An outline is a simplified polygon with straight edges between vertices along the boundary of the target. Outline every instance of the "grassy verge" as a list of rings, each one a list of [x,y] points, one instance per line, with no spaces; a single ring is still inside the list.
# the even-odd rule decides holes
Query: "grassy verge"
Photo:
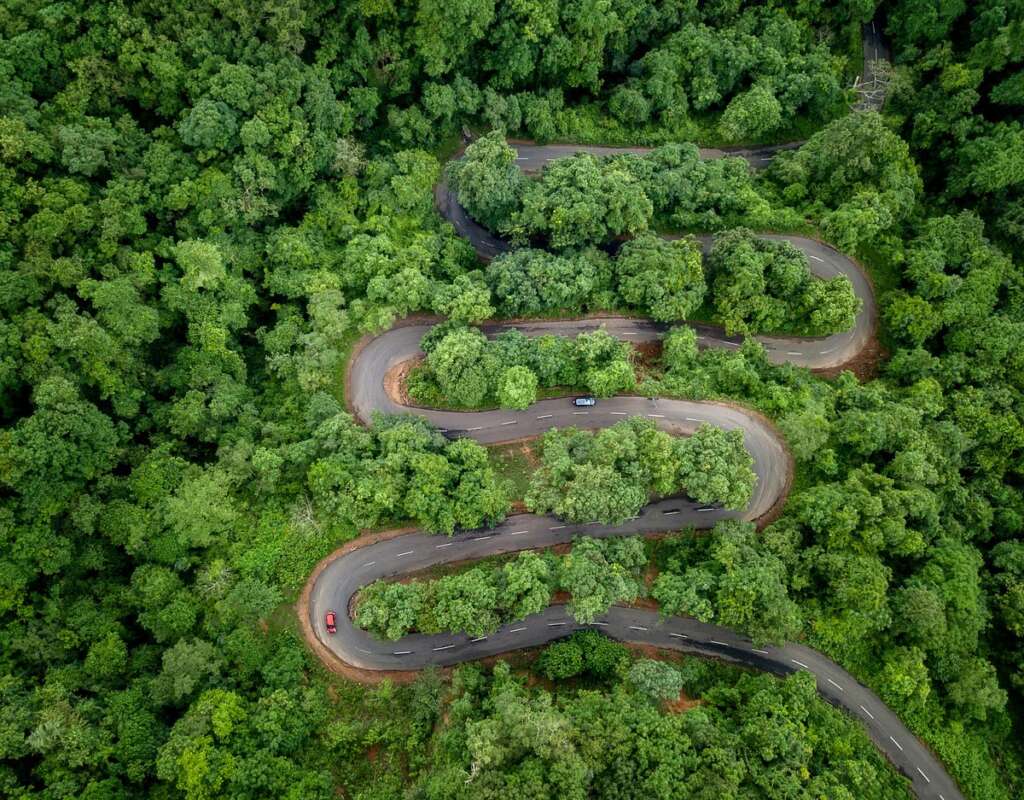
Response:
[[[539,464],[530,444],[524,443],[514,443],[505,445],[494,445],[487,448],[491,467],[504,479],[511,484],[511,496],[515,499],[523,499],[529,487],[531,477]]]

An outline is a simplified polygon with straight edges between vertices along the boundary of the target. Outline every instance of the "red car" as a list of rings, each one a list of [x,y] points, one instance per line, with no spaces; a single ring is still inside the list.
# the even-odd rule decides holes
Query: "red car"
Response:
[[[334,611],[328,611],[326,614],[326,628],[329,634],[335,634],[337,630],[336,627],[336,615]]]

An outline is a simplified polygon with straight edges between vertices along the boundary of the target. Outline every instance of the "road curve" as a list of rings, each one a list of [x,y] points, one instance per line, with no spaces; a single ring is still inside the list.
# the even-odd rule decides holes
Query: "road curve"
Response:
[[[910,781],[917,797],[929,800],[962,800],[963,796],[941,764],[877,696],[823,654],[802,645],[760,646],[732,630],[682,617],[660,618],[656,611],[616,606],[590,626],[578,625],[559,603],[479,639],[460,634],[409,635],[395,642],[381,641],[355,626],[347,613],[358,590],[371,582],[443,564],[569,542],[578,534],[601,537],[673,531],[691,525],[704,528],[725,517],[755,519],[770,509],[787,491],[790,456],[771,426],[756,413],[725,404],[628,397],[606,399],[590,410],[577,409],[564,399],[541,401],[526,411],[449,412],[403,406],[391,398],[383,383],[389,369],[419,354],[419,342],[430,324],[401,325],[364,343],[349,368],[350,406],[364,423],[373,411],[414,413],[449,431],[488,444],[536,435],[554,426],[604,427],[632,415],[649,416],[660,428],[683,435],[705,421],[726,428],[742,428],[758,481],[749,507],[740,513],[704,507],[677,498],[647,505],[639,516],[617,527],[594,523],[568,524],[550,516],[516,514],[492,529],[464,532],[449,538],[414,532],[355,548],[324,565],[309,591],[308,623],[319,642],[348,665],[369,670],[414,670],[430,665],[446,666],[551,642],[580,629],[594,628],[618,640],[717,658],[782,675],[805,669],[814,675],[820,695],[862,721],[871,740]],[[555,332],[570,335],[602,324],[612,334],[629,341],[642,341],[661,335],[660,327],[643,321],[613,318],[604,320],[552,321],[484,326],[489,336],[516,326],[527,335]],[[336,635],[327,635],[324,619],[327,609],[338,610]]]
[[[790,363],[818,370],[837,367],[856,358],[874,337],[877,325],[877,308],[871,283],[862,267],[850,258],[829,245],[806,237],[778,234],[760,234],[766,239],[786,241],[806,255],[810,272],[820,278],[829,279],[842,275],[848,278],[862,305],[851,330],[824,337],[784,337],[760,336],[754,337],[765,346],[772,363]],[[475,221],[458,201],[456,194],[443,180],[435,186],[435,199],[438,210],[473,247],[480,258],[486,261],[512,249],[510,244]],[[516,144],[517,158],[523,170],[536,171],[549,161],[583,152],[604,156],[617,154],[650,152],[650,148],[601,147],[593,146]],[[790,145],[756,150],[728,151],[701,149],[702,158],[716,158],[729,155],[743,157],[755,165],[763,165],[778,151]],[[711,346],[735,347],[740,339],[725,337],[721,327],[702,325]],[[715,240],[712,235],[696,236],[706,256]]]

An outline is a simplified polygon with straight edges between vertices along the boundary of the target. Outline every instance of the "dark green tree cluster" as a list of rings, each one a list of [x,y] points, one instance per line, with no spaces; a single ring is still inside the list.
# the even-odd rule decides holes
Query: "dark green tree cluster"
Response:
[[[682,535],[667,542],[659,550],[660,572],[652,587],[651,596],[658,602],[661,613],[667,616],[680,614],[748,632],[755,640],[781,642],[796,636],[802,628],[800,609],[788,593],[789,577],[786,563],[775,553],[759,545],[754,524],[733,520],[720,521],[707,536]]]
[[[643,155],[626,154],[599,158],[585,153],[549,161],[538,178],[525,180],[515,167],[514,150],[504,142],[500,132],[494,132],[469,145],[464,156],[448,166],[448,175],[460,202],[474,218],[521,243],[539,239],[556,248],[578,248],[648,231],[656,223],[664,222],[681,229],[717,230],[744,224],[756,228],[793,228],[805,223],[802,217],[772,197],[772,192],[760,187],[747,162],[740,158],[701,159],[700,150],[693,144],[668,144]],[[810,180],[803,174],[790,182]],[[799,193],[791,189],[788,194],[797,200]]]
[[[524,248],[497,257],[487,266],[486,279],[492,290],[497,311],[503,316],[518,317],[558,311],[572,313],[626,306],[635,308],[659,321],[682,320],[700,307],[706,291],[700,247],[691,239],[667,240],[646,232],[626,242],[613,260],[594,247],[575,253],[553,254],[543,250]]]
[[[537,400],[538,388],[579,387],[605,398],[633,388],[636,382],[630,345],[612,336],[602,329],[580,334],[574,339],[550,335],[529,337],[514,329],[505,331],[490,339],[479,330],[460,326],[438,326],[423,339],[422,346],[427,355],[423,365],[409,377],[409,394],[419,402],[470,407],[496,403],[504,408],[524,409]]]
[[[848,278],[841,276],[824,281],[811,274],[807,257],[788,242],[759,237],[747,229],[736,229],[717,236],[708,258],[708,271],[716,317],[728,333],[772,332],[784,331],[807,335],[824,335],[851,329],[861,305]]]
[[[545,647],[535,663],[534,670],[550,680],[564,680],[582,675],[599,680],[608,680],[620,675],[630,664],[629,652],[626,646],[613,641],[593,630],[576,631],[570,638],[555,642]]]
[[[1020,47],[1024,10],[1016,3],[997,0],[934,3],[910,0],[896,4],[889,16],[887,28],[892,37],[897,69],[892,81],[891,110],[917,159],[937,202],[952,214],[964,207],[972,208],[991,224],[990,234],[1002,238],[1010,247],[1019,249],[1024,242],[1024,125],[1024,48]]]
[[[577,655],[585,665],[575,673],[597,682],[597,688],[530,688],[502,662],[486,677],[477,666],[461,666],[453,679],[454,695],[448,716],[451,729],[438,743],[431,772],[418,781],[416,792],[431,800],[505,797],[524,791],[538,800],[648,798],[667,800],[747,796],[854,797],[878,800],[910,797],[906,783],[889,768],[856,723],[817,697],[813,676],[803,672],[783,680],[693,659],[677,664],[642,659],[609,672],[590,659],[597,648],[584,638],[574,638],[549,646],[537,662],[574,669]],[[663,713],[659,700],[680,698],[680,690],[700,699],[700,705],[684,713]]]
[[[463,632],[476,637],[492,633],[502,624],[539,612],[549,604],[558,579],[559,559],[549,553],[524,552],[501,566],[478,566],[433,580],[403,583],[378,581],[360,591],[354,620],[359,626],[387,639],[397,639],[412,631],[424,633]]]
[[[491,467],[485,448],[468,438],[449,441],[417,417],[378,417],[369,431],[356,424],[346,413],[324,421],[312,434],[317,451],[309,467],[307,482],[317,509],[330,518],[339,518],[361,528],[375,527],[392,520],[411,519],[428,531],[452,534],[456,528],[479,528],[502,521],[509,507],[508,489]]]
[[[823,121],[843,111],[845,97],[840,83],[841,65],[825,44],[817,40],[812,27],[770,8],[756,7],[743,10],[732,25],[695,23],[683,25],[636,61],[636,77],[614,90],[609,106],[612,113],[625,122],[637,124],[646,122],[653,112],[673,127],[690,112],[705,113],[710,109],[724,108],[718,124],[719,135],[727,142],[761,141],[801,112]]]
[[[539,513],[554,513],[563,519],[579,522],[599,521],[607,523],[619,523],[636,514],[652,497],[684,493],[699,503],[721,503],[729,508],[742,509],[749,502],[755,480],[751,457],[744,446],[742,430],[729,431],[702,424],[692,436],[677,438],[657,429],[653,421],[642,417],[632,417],[598,432],[573,429],[551,429],[541,440],[542,465],[533,475],[525,500],[528,508]]]
[[[774,160],[768,172],[768,181],[776,185],[787,203],[799,205],[819,223],[829,241],[846,250],[878,242],[882,238],[896,242],[904,224],[911,218],[922,191],[922,180],[907,143],[888,127],[878,113],[864,112],[846,116],[832,123],[814,135],[797,150],[780,153]]]
[[[568,135],[599,136],[609,130],[626,131],[651,121],[667,132],[698,130],[700,118],[711,114],[724,120],[715,134],[732,140],[770,137],[794,113],[821,122],[843,111],[841,85],[847,41],[843,26],[852,18],[869,18],[874,5],[864,0],[836,4],[806,3],[787,9],[744,3],[613,2],[583,10],[566,2],[526,8],[498,2],[452,7],[432,2],[396,3],[380,9],[359,9],[348,24],[359,44],[350,68],[360,74],[376,67],[375,92],[358,110],[384,120],[407,140],[423,141],[453,129],[457,121],[475,117],[508,132],[524,131],[540,141]],[[771,97],[771,111],[766,117],[758,100],[763,94]]]
[[[405,583],[377,581],[363,589],[358,596],[355,623],[385,639],[395,640],[413,631],[422,633],[461,632],[474,636],[491,634],[502,625],[540,612],[549,605],[554,591],[566,591],[570,596],[569,608],[578,622],[589,623],[615,603],[634,601],[644,591],[639,579],[641,568],[647,563],[643,542],[635,538],[598,539],[579,537],[574,542],[572,551],[564,556],[526,552],[501,565],[477,566],[432,580]]]
[[[615,267],[613,261],[606,253],[592,247],[580,251],[557,254],[541,249],[519,248],[497,257],[486,267],[486,281],[491,290],[496,310],[501,316],[515,318],[560,312],[571,314],[616,307],[621,303],[613,288]]]
[[[818,407],[831,395],[828,385],[813,378],[807,371],[798,369],[788,364],[771,364],[764,346],[752,338],[745,338],[738,348],[699,348],[696,330],[682,326],[670,329],[662,341],[661,374],[648,374],[638,388],[639,392],[652,396],[676,396],[694,399],[734,399],[755,407],[774,417],[783,415],[805,407]],[[813,425],[794,425],[784,431],[792,448],[794,438],[813,435]]]

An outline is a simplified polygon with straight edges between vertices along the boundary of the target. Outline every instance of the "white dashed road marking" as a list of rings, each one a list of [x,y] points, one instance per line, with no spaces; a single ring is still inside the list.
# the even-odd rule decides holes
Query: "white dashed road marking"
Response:
[[[407,551],[397,554],[396,558],[397,557],[401,557],[412,554],[416,551],[411,550]]]
[[[541,415],[536,417],[536,419],[545,419],[550,418],[554,415],[550,414],[544,414],[546,415]]]
[[[442,646],[432,648],[433,651],[440,651],[450,649],[455,647],[455,643]]]
[[[513,425],[518,423],[518,421],[517,420],[514,420],[510,421],[506,421],[501,423],[502,426]]]
[[[524,627],[518,627],[520,628],[511,629],[509,632],[511,633],[524,631],[528,628]]]
[[[867,709],[862,705],[860,705],[860,709],[871,719],[874,720],[875,718],[873,714]]]
[[[916,767],[917,772],[926,780],[926,782],[930,784],[931,782],[930,778],[918,767]]]
[[[560,525],[556,526],[553,526],[548,529],[550,530],[558,530],[563,529],[568,526],[564,525]]]
[[[414,651],[410,651],[406,650],[404,651],[395,651],[394,650],[393,655],[405,655],[410,654]]]
[[[805,664],[795,659],[791,659],[792,662],[805,669],[809,669],[809,667]]]
[[[475,537],[471,540],[474,541],[480,541],[492,538],[492,536],[490,535],[486,535],[484,536]]]
[[[827,682],[835,687],[841,691],[845,691],[845,689],[840,685],[830,678],[826,678]]]
[[[649,629],[648,628],[641,626],[634,626],[636,625],[628,627],[632,630],[646,631]]]
[[[440,544],[435,546],[435,549],[440,549],[452,546],[455,542],[448,542],[450,543]]]
[[[824,262],[824,259],[814,255],[809,255],[810,258],[819,262]]]
[[[511,532],[507,535],[514,536],[521,535],[525,534],[529,532],[528,530],[522,530],[518,531]]]
[[[898,747],[901,752],[904,749],[896,739],[891,736],[890,735],[890,740]]]
[[[565,626],[568,623],[562,622],[557,622],[553,623],[547,623],[548,628],[549,627]]]
[[[755,648],[751,648],[752,651],[758,653],[763,654],[767,654],[770,652],[769,651],[761,649]]]
[[[375,560],[370,562],[366,562],[363,566],[366,567],[370,567],[376,564]]]
[[[481,636],[470,640],[470,643],[474,643],[486,640],[489,637],[485,636]]]
[[[686,639],[690,638],[687,635],[678,633],[670,633],[669,635],[672,637]]]

